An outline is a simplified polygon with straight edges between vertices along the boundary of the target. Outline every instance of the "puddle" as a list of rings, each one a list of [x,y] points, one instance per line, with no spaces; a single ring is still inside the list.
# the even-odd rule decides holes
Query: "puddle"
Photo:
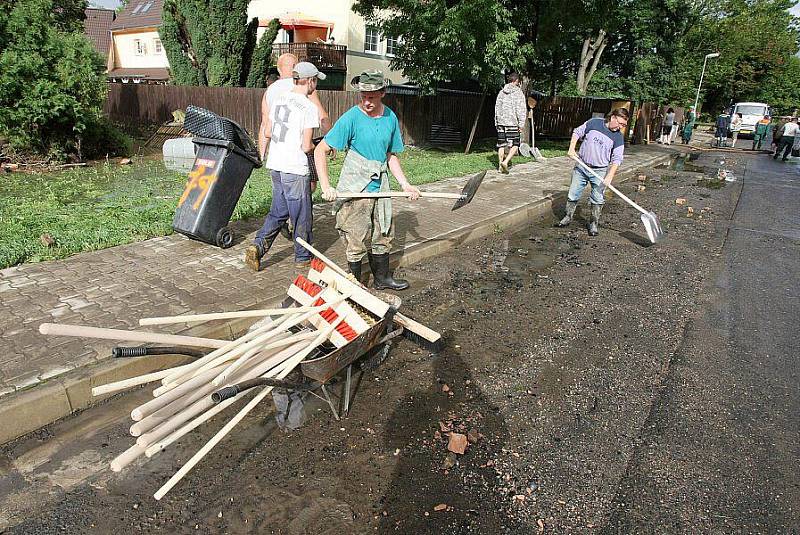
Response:
[[[673,156],[669,162],[656,166],[655,169],[665,169],[677,171],[692,172],[705,174],[707,172],[705,168],[689,162],[691,162],[697,159],[698,155],[691,155]]]

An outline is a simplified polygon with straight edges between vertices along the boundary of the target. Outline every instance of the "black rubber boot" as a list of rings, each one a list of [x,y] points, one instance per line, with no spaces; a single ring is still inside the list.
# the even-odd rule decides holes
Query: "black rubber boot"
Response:
[[[398,279],[394,279],[390,271],[389,262],[389,253],[379,255],[369,254],[369,261],[374,281],[372,286],[378,290],[386,289],[399,290],[403,290],[408,288],[409,284],[406,280]]]
[[[602,209],[602,205],[596,204],[591,204],[591,215],[588,230],[589,236],[597,236],[599,232],[599,225],[600,217]]]
[[[362,262],[360,261],[356,262],[352,262],[348,261],[348,265],[350,272],[357,281],[361,283],[362,269]]]
[[[568,226],[571,222],[574,216],[578,203],[577,201],[570,201],[568,200],[565,207],[566,213],[564,217],[555,225],[558,227],[564,227]]]

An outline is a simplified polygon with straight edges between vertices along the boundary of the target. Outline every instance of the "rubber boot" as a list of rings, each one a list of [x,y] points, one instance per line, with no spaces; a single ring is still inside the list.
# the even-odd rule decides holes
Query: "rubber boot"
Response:
[[[599,232],[599,226],[600,216],[602,209],[602,205],[596,204],[591,204],[591,214],[588,232],[590,236],[597,236]]]
[[[403,290],[409,288],[409,283],[405,280],[393,278],[389,266],[389,254],[369,254],[369,261],[374,280],[373,287],[378,290],[386,289],[399,290]]]
[[[569,199],[566,203],[566,213],[564,217],[557,223],[556,227],[564,227],[568,226],[571,222],[574,216],[578,203],[578,201],[569,201]]]
[[[352,262],[348,261],[348,266],[350,272],[356,280],[356,281],[361,282],[362,270],[362,262],[360,261],[356,262]]]

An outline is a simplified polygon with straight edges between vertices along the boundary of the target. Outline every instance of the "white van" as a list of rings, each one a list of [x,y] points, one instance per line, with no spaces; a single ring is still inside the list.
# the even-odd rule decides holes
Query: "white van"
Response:
[[[740,102],[733,105],[732,113],[742,113],[742,122],[739,134],[753,134],[755,130],[755,124],[766,116],[772,115],[768,104],[755,102]]]

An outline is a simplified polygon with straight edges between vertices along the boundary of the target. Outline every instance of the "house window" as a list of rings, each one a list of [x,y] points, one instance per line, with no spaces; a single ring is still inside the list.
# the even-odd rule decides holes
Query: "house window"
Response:
[[[379,53],[380,38],[380,34],[377,28],[373,26],[366,26],[365,35],[364,51],[372,53]]]
[[[162,44],[160,39],[157,38],[153,40],[154,48],[154,53],[156,54],[160,54],[164,51],[163,50]]]
[[[398,37],[388,37],[387,35],[386,42],[386,56],[394,56],[398,52],[400,44],[402,43],[402,39]]]
[[[139,56],[142,56],[146,54],[146,50],[145,45],[143,41],[139,39],[135,39],[137,40],[134,40],[135,54]]]

